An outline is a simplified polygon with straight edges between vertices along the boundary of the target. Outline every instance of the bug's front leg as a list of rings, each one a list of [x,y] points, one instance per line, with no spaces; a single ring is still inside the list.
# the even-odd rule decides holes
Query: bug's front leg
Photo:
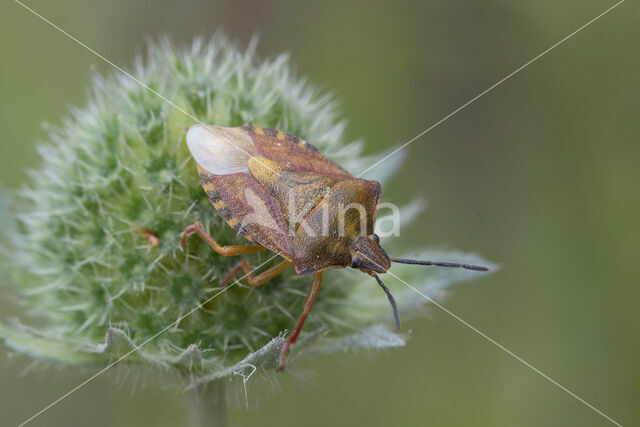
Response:
[[[226,285],[233,276],[242,269],[245,273],[247,280],[251,286],[259,286],[272,279],[282,273],[292,265],[292,262],[286,260],[268,269],[254,277],[251,273],[252,273],[249,263],[245,260],[243,260],[235,266],[221,282],[222,285]]]
[[[279,369],[281,371],[285,370],[286,363],[286,359],[290,346],[295,343],[310,312],[317,298],[322,280],[322,273],[315,273],[305,301],[303,311],[295,330],[291,336],[286,341],[281,354],[281,361]]]
[[[199,222],[196,222],[184,229],[181,240],[181,245],[184,249],[186,245],[186,240],[189,235],[195,232],[197,232],[201,237],[206,242],[219,254],[225,256],[231,256],[255,253],[266,250],[267,249],[260,245],[237,245],[221,246],[208,234],[203,225]]]

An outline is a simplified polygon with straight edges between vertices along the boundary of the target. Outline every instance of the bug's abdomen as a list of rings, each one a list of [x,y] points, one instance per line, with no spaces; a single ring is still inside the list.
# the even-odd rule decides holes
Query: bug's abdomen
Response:
[[[226,202],[222,199],[211,178],[211,175],[202,169],[199,175],[201,184],[207,196],[220,215],[227,224],[236,230],[236,232],[249,240],[252,240],[241,226],[238,218],[234,216],[230,209],[227,207]]]
[[[211,202],[221,216],[240,236],[257,243],[291,261],[292,257],[292,240],[287,232],[287,225],[280,210],[277,200],[270,195],[253,176],[247,173],[241,173],[226,175],[212,175],[198,164],[198,169],[202,186]]]

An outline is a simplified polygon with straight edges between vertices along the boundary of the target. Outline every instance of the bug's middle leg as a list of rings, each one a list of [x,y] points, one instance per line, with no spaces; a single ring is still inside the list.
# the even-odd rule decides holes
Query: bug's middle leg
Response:
[[[303,312],[293,333],[286,341],[281,353],[281,361],[279,369],[281,371],[285,369],[286,359],[290,346],[295,343],[310,312],[317,298],[322,280],[322,272],[319,273],[315,273],[304,304]]]
[[[237,245],[221,246],[207,233],[203,225],[199,222],[196,222],[184,229],[181,240],[181,245],[184,249],[186,245],[186,240],[189,235],[195,232],[197,232],[201,237],[206,242],[219,254],[225,256],[230,256],[248,254],[259,252],[266,250],[267,249],[260,245]]]
[[[292,265],[292,262],[286,260],[268,269],[254,277],[251,273],[252,273],[249,263],[245,260],[243,260],[235,266],[221,282],[222,285],[226,285],[233,276],[242,269],[245,273],[247,280],[251,286],[259,286],[272,279],[282,273]]]

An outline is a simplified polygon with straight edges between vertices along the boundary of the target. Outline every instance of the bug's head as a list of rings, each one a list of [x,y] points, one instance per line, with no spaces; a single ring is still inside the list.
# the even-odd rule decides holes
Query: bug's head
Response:
[[[361,235],[355,238],[350,246],[352,260],[351,267],[359,269],[375,278],[377,282],[386,294],[392,307],[396,326],[397,328],[401,327],[396,303],[389,290],[380,278],[377,273],[386,273],[389,269],[392,262],[408,264],[460,268],[477,271],[488,271],[487,267],[463,263],[423,260],[418,260],[389,257],[379,244],[379,238],[375,233],[367,236]]]
[[[361,235],[356,238],[352,243],[350,248],[352,257],[351,266],[372,275],[376,273],[385,273],[389,268],[391,264],[390,259],[379,243],[379,238],[375,233],[367,236]]]

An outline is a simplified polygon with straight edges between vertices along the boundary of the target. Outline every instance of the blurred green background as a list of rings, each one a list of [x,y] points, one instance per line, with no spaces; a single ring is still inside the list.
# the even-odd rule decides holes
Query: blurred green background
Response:
[[[640,425],[640,321],[638,317],[640,272],[636,264],[640,250],[640,147],[638,143],[640,100],[640,6],[629,0],[412,144],[403,171],[385,188],[385,200],[400,204],[420,196],[428,200],[428,211],[401,237],[408,247],[423,244],[475,252],[503,266],[500,272],[458,287],[444,305],[623,425]],[[222,29],[245,46],[253,34],[261,36],[258,51],[262,57],[290,51],[299,73],[340,96],[351,138],[365,138],[370,154],[408,140],[609,7],[614,1],[517,2],[500,0],[358,2],[248,1],[30,1],[28,5],[120,66],[129,66],[135,54],[144,50],[144,37],[168,34],[180,43]],[[283,374],[279,393],[267,392],[249,383],[250,411],[239,406],[230,412],[230,425],[290,426],[359,425],[367,426],[478,425],[608,425],[605,419],[444,312],[431,307],[429,317],[408,322],[403,329],[413,335],[407,347],[370,355],[362,353],[314,357],[305,362],[313,375],[301,379]],[[111,67],[10,0],[0,4],[0,129],[0,184],[14,189],[26,180],[25,168],[39,165],[34,143],[46,137],[46,123],[59,124],[71,105],[83,105],[92,72],[113,73]],[[189,396],[160,390],[154,382],[148,387],[121,386],[104,374],[30,423],[34,426],[171,426],[184,424]],[[88,377],[92,372],[70,369],[29,372],[27,358],[12,360],[3,349],[0,353],[0,425],[16,425]],[[8,295],[0,297],[3,320],[18,314]]]

